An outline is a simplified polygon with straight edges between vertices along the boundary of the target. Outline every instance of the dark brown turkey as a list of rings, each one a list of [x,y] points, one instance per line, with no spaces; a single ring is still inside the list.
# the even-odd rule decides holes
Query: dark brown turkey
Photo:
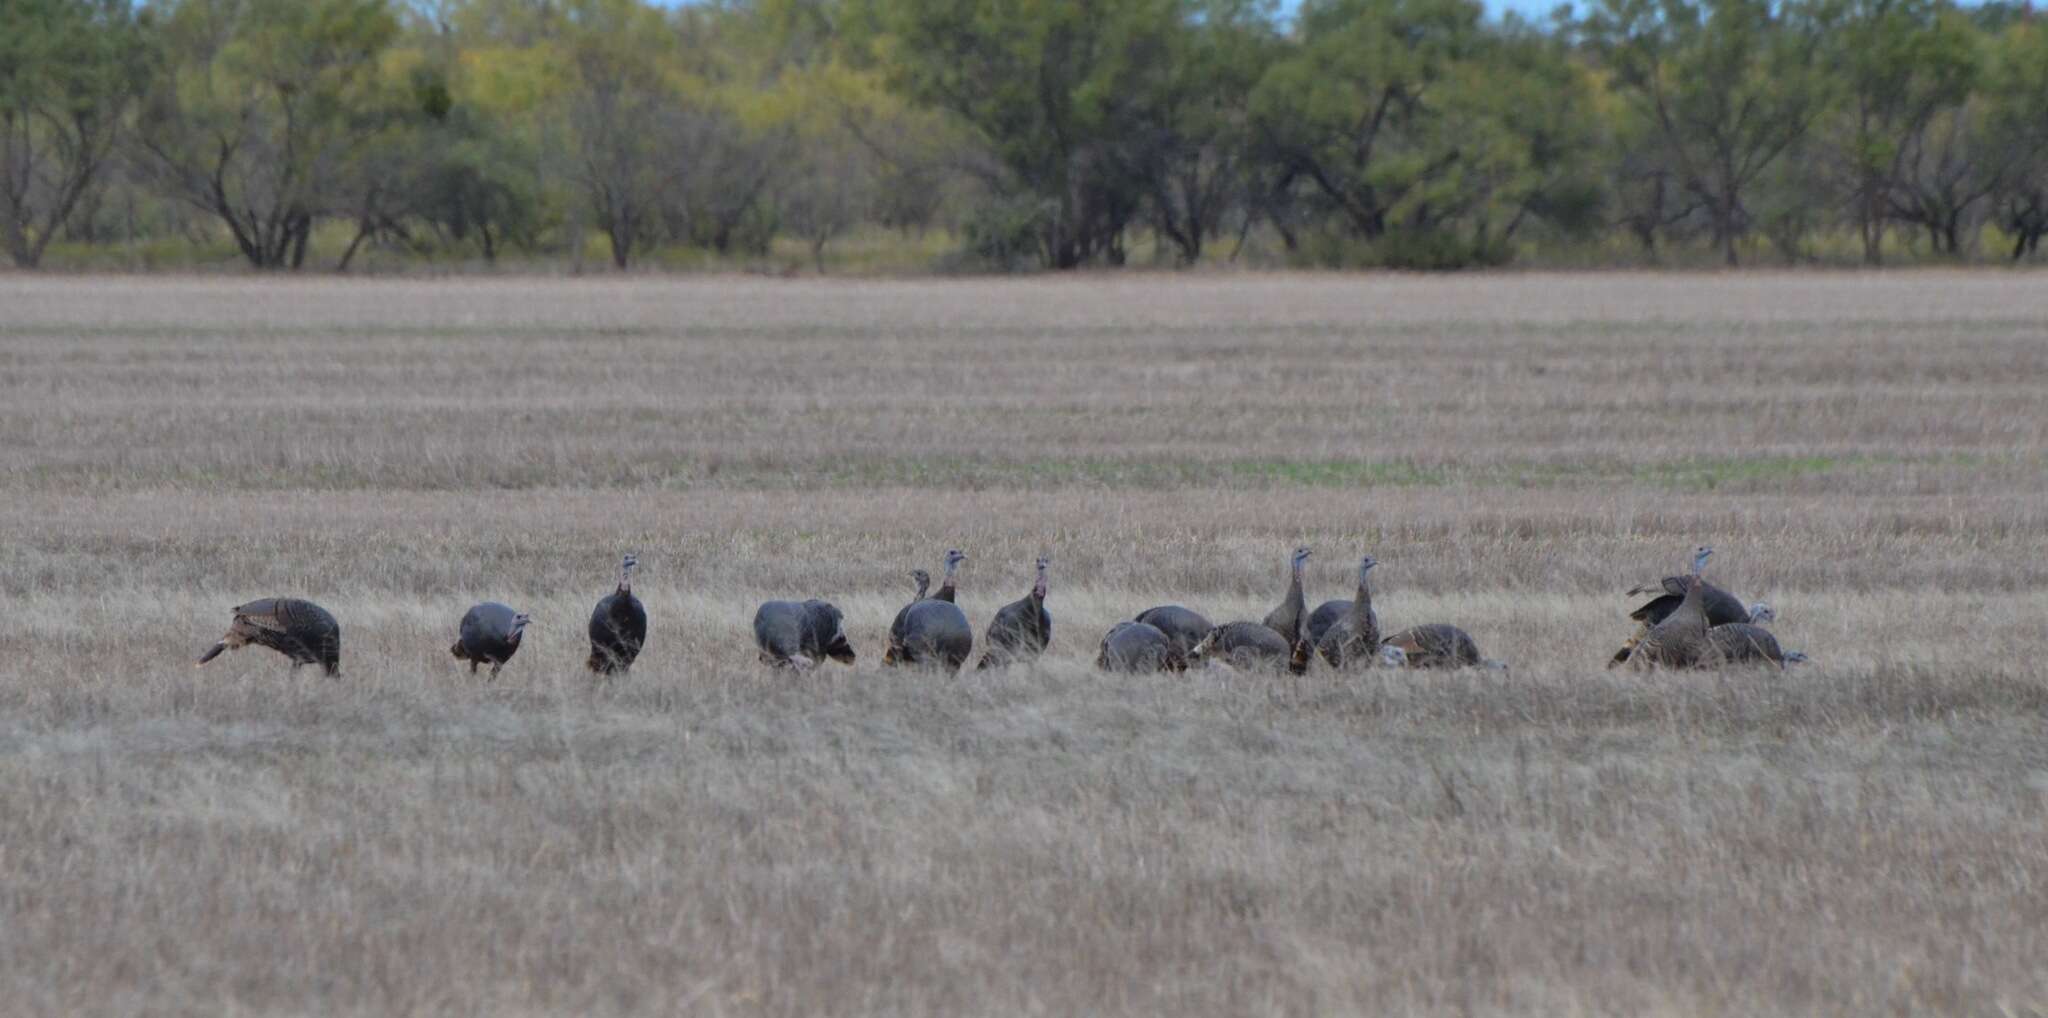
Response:
[[[1501,662],[1483,657],[1474,639],[1464,629],[1443,622],[1416,626],[1384,638],[1383,648],[1398,649],[1401,653],[1396,663],[1417,668],[1449,668],[1483,667],[1504,671],[1507,666]]]
[[[856,654],[844,632],[842,611],[828,602],[813,599],[802,602],[770,600],[759,607],[754,618],[754,632],[761,661],[765,664],[805,671],[828,658],[849,664],[855,662]]]
[[[1190,651],[1216,627],[1206,617],[1197,612],[1179,605],[1166,605],[1152,608],[1138,614],[1134,621],[1156,628],[1167,638],[1168,644],[1165,667],[1175,671],[1184,671],[1188,667]]]
[[[467,610],[460,623],[458,639],[451,647],[453,657],[470,662],[470,670],[473,675],[481,664],[490,664],[490,678],[497,678],[504,664],[516,654],[523,641],[523,634],[531,618],[501,603],[486,601]]]
[[[1008,664],[1033,661],[1044,651],[1051,638],[1052,620],[1044,604],[1048,590],[1049,557],[1037,558],[1034,586],[1026,596],[999,609],[989,626],[984,639],[985,654],[977,665],[977,671]]]
[[[1371,666],[1376,660],[1380,643],[1379,621],[1373,608],[1367,575],[1378,564],[1370,554],[1361,558],[1358,568],[1356,593],[1345,615],[1326,629],[1316,646],[1316,653],[1333,668],[1342,669],[1355,666]],[[1309,661],[1305,641],[1296,648],[1296,671],[1304,670]]]
[[[339,675],[340,626],[332,614],[312,601],[293,598],[265,598],[234,607],[232,621],[226,634],[197,660],[196,665],[204,665],[224,652],[252,644],[269,648],[287,656],[291,661],[293,670],[304,664],[319,664],[328,676]]]
[[[588,626],[591,649],[586,665],[591,672],[601,675],[622,674],[629,670],[644,646],[647,634],[647,617],[644,607],[631,590],[632,577],[637,565],[637,557],[628,553],[622,560],[619,582],[614,591],[600,600],[593,610]]]
[[[1141,622],[1126,621],[1117,623],[1102,639],[1096,665],[1101,670],[1133,674],[1168,670],[1171,642],[1167,634],[1153,625]]]

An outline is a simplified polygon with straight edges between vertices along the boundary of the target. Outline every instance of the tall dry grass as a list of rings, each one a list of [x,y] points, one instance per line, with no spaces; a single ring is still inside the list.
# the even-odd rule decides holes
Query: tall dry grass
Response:
[[[0,1010],[9,1013],[1328,1013],[2041,1013],[2048,1010],[2048,770],[2046,414],[2048,292],[2023,275],[1417,278],[1253,277],[917,283],[0,280]],[[1372,551],[1385,623],[1460,622],[1511,674],[1104,678],[1085,667],[1109,623],[1163,600],[1255,619],[1278,598],[1288,548],[1314,546],[1311,598],[1344,596],[1354,556]],[[1628,629],[1621,590],[1666,573],[1699,541],[1716,544],[1715,579],[1780,609],[1779,637],[1816,660],[1794,671],[1641,677],[1599,667]],[[873,663],[908,578],[952,545],[970,552],[961,601],[976,624],[1029,587],[1031,558],[1052,552],[1055,643],[1043,666],[957,677],[882,672]],[[277,592],[316,597],[344,621],[344,678],[330,682],[256,648],[192,669],[236,602]],[[818,594],[840,602],[865,661],[799,681],[755,666],[746,622],[760,598]],[[623,549],[639,550],[654,636],[631,678],[596,687],[581,673],[583,621]],[[537,619],[529,644],[495,685],[470,678],[445,650],[464,606],[507,599]]]

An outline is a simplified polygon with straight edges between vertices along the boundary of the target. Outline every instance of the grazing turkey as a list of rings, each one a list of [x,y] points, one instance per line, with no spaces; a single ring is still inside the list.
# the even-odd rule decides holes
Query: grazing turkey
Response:
[[[1699,577],[1713,549],[1703,545],[1695,551],[1690,582],[1685,584],[1677,607],[1635,641],[1626,657],[1629,664],[1639,668],[1688,668],[1696,666],[1708,652],[1707,631],[1709,627],[1704,601],[1707,585]]]
[[[844,632],[842,612],[829,602],[814,599],[802,602],[770,600],[759,607],[754,618],[754,632],[761,661],[765,664],[805,671],[828,658],[849,664],[855,661],[856,655]]]
[[[1353,602],[1348,599],[1332,599],[1319,604],[1310,615],[1305,627],[1306,642],[1310,647],[1319,646],[1329,628],[1350,613]]]
[[[1761,601],[1750,606],[1747,621],[1743,623],[1734,623],[1725,625],[1744,625],[1760,628],[1776,620],[1775,610],[1768,604]],[[1611,658],[1606,666],[1610,669],[1626,663],[1630,658],[1636,647],[1649,630],[1649,626],[1640,626],[1637,630]],[[1709,627],[1709,632],[1726,627],[1722,624],[1716,624]]]
[[[1345,616],[1327,628],[1314,649],[1332,668],[1342,669],[1355,665],[1371,665],[1376,658],[1381,641],[1379,623],[1372,605],[1367,575],[1378,564],[1371,555],[1364,555],[1359,562],[1356,593]],[[1296,646],[1294,654],[1296,672],[1303,671],[1309,662],[1306,641]]]
[[[1721,664],[1751,665],[1772,664],[1780,666],[1807,661],[1804,653],[1784,651],[1773,634],[1759,625],[1750,623],[1735,623],[1711,627],[1707,632],[1708,651],[1702,658],[1702,665]],[[1759,605],[1765,609],[1768,613],[1768,606]]]
[[[232,621],[225,635],[196,661],[196,665],[204,665],[226,651],[254,644],[277,651],[291,659],[293,671],[303,664],[319,664],[328,676],[339,675],[340,626],[332,614],[313,602],[294,598],[265,598],[234,607]]]
[[[883,661],[887,665],[938,665],[950,671],[958,670],[972,653],[972,631],[965,614],[953,603],[932,598],[916,602],[906,608],[892,628]]]
[[[1213,628],[1189,653],[1190,662],[1221,660],[1234,667],[1245,670],[1282,670],[1289,666],[1294,648],[1284,636],[1266,624],[1241,621],[1229,623]]]
[[[1036,577],[1032,589],[1025,597],[1000,608],[991,622],[984,639],[985,653],[977,665],[977,671],[999,665],[1033,661],[1044,651],[1051,638],[1052,620],[1044,605],[1048,587],[1049,557],[1039,557],[1036,562]]]
[[[1472,637],[1464,630],[1454,625],[1435,623],[1416,626],[1388,637],[1383,642],[1383,649],[1395,649],[1401,652],[1401,665],[1419,668],[1449,668],[1482,667],[1506,671],[1505,663],[1483,657]]]
[[[1167,634],[1155,626],[1141,622],[1126,621],[1117,623],[1102,639],[1096,665],[1101,670],[1123,673],[1149,673],[1168,670],[1172,643]]]
[[[497,677],[503,665],[515,655],[521,644],[524,632],[530,621],[529,617],[497,602],[484,602],[469,609],[461,620],[458,639],[450,649],[454,657],[469,662],[472,675],[476,672],[479,664],[491,664],[490,678]]]
[[[1201,642],[1215,627],[1208,619],[1199,613],[1179,605],[1166,605],[1152,608],[1138,614],[1134,621],[1157,628],[1167,637],[1168,645],[1165,667],[1175,671],[1187,670],[1191,649]]]
[[[647,617],[643,605],[631,590],[632,576],[637,567],[637,557],[629,553],[622,559],[619,583],[614,592],[601,599],[594,608],[588,627],[591,649],[586,666],[592,672],[603,676],[627,672],[644,646],[647,630]]]

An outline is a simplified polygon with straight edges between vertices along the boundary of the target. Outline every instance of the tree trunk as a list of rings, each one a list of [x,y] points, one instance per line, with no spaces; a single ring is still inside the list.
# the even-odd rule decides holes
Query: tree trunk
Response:
[[[338,261],[334,270],[338,273],[346,273],[357,251],[370,234],[372,229],[371,222],[366,218],[359,221],[358,230]]]
[[[1185,230],[1181,229],[1171,214],[1162,210],[1157,221],[1157,234],[1171,242],[1174,247],[1178,249],[1180,262],[1184,265],[1193,265],[1199,260],[1201,252],[1201,231],[1198,226]]]
[[[568,232],[571,259],[570,270],[572,275],[579,276],[584,273],[584,250],[586,238],[585,202],[572,202]]]
[[[23,269],[32,269],[36,267],[38,259],[36,251],[31,247],[17,222],[10,217],[6,232],[6,239],[8,251],[16,267]]]
[[[1723,254],[1725,265],[1730,268],[1737,267],[1739,263],[1734,222],[1733,200],[1716,201],[1714,217],[1715,221],[1714,229]]]
[[[1875,267],[1882,264],[1882,245],[1885,221],[1875,201],[1874,185],[1866,184],[1866,190],[1859,203],[1859,226],[1864,248],[1863,257],[1864,264]]]
[[[1237,262],[1247,242],[1249,234],[1254,227],[1255,221],[1254,217],[1250,210],[1246,208],[1243,220],[1238,230],[1234,245],[1228,257],[1228,261],[1233,264]]]
[[[631,232],[623,228],[615,221],[613,226],[607,231],[613,263],[616,269],[623,271],[628,268],[633,240]]]
[[[307,252],[310,237],[311,217],[309,213],[300,212],[293,215],[290,227],[291,239],[290,269],[297,270],[303,266]]]

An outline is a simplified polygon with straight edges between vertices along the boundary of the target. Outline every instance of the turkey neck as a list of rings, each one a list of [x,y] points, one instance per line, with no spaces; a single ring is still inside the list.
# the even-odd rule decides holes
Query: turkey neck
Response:
[[[956,576],[957,566],[949,563],[946,567],[940,591],[941,595],[949,595],[942,598],[949,601],[954,599],[951,595],[956,594]]]
[[[1034,586],[1029,596],[1032,603],[1041,605],[1046,597],[1048,589],[1048,569],[1043,563],[1038,566]]]
[[[1690,629],[1695,629],[1703,634],[1708,626],[1703,606],[1703,592],[1706,585],[1703,579],[1697,572],[1688,577],[1689,581],[1680,603],[1666,622],[1676,621]]]
[[[1299,639],[1300,624],[1305,605],[1303,582],[1304,564],[1297,561],[1291,567],[1291,583],[1280,607],[1276,610],[1275,616],[1288,631],[1289,639]]]
[[[1354,634],[1364,634],[1372,616],[1371,597],[1368,584],[1368,571],[1360,570],[1358,584],[1350,615]]]

